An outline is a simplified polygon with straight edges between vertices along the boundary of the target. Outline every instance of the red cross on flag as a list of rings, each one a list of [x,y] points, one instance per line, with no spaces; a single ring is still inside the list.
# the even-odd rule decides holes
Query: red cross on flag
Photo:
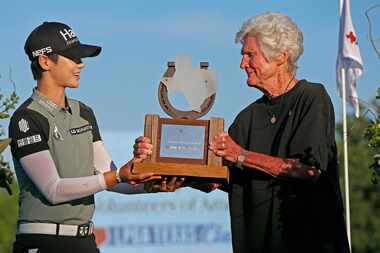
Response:
[[[357,93],[356,88],[356,82],[359,77],[363,71],[363,65],[357,40],[357,36],[354,29],[350,12],[350,4],[349,0],[339,0],[340,4],[340,22],[339,41],[339,45],[337,61],[337,87],[339,95],[342,96],[342,82],[340,72],[341,68],[345,69],[345,78],[346,94],[346,100],[350,102],[353,107],[355,111],[355,116],[359,118],[359,102]]]

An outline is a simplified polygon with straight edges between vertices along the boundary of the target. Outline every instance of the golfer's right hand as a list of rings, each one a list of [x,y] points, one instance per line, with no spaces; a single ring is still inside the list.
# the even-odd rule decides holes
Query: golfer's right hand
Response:
[[[132,172],[133,161],[131,160],[126,164],[121,167],[120,170],[119,174],[123,182],[126,182],[132,185],[134,185],[144,183],[153,180],[161,179],[161,176],[155,176],[154,173],[142,173],[136,174]]]

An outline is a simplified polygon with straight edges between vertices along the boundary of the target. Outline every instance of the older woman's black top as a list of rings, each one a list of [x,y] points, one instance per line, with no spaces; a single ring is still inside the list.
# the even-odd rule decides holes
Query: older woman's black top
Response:
[[[319,252],[349,252],[343,214],[343,209],[338,177],[337,153],[335,139],[335,126],[333,106],[327,93],[322,85],[310,83],[305,80],[300,80],[295,87],[288,92],[271,100],[264,96],[253,103],[240,112],[229,129],[229,133],[234,140],[245,149],[277,157],[290,158],[299,158],[306,164],[317,166],[323,172],[316,183],[312,183],[294,179],[284,178],[275,178],[262,172],[246,167],[243,171],[235,167],[230,168],[231,178],[228,190],[230,206],[233,245],[234,253],[251,252],[257,253],[268,252]]]

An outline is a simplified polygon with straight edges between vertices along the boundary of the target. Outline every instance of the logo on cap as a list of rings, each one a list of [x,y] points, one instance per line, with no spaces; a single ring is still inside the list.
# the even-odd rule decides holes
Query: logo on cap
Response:
[[[67,45],[69,45],[78,41],[78,40],[75,33],[72,29],[68,29],[64,28],[63,30],[59,30],[59,32],[66,42]]]
[[[40,55],[48,54],[53,52],[52,48],[49,46],[47,47],[33,51],[32,53],[33,57],[36,57]]]

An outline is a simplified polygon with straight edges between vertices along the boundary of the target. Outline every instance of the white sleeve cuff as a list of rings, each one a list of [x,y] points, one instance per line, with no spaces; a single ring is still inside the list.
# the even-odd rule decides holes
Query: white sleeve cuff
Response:
[[[98,175],[98,180],[99,184],[104,191],[105,189],[106,191],[107,187],[105,180],[103,172],[102,174],[98,174],[97,177]]]

